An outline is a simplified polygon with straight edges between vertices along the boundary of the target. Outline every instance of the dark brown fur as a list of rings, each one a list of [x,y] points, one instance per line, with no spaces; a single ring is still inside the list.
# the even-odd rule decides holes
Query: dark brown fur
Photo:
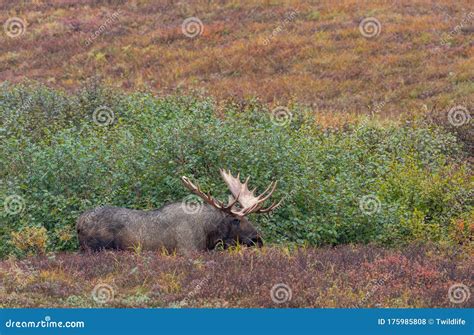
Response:
[[[212,250],[220,243],[225,247],[239,243],[250,246],[254,245],[261,246],[262,241],[257,231],[247,219],[226,214],[219,210],[206,204],[202,205],[198,212],[192,213],[185,211],[182,203],[173,203],[156,210],[148,211],[135,210],[117,207],[100,207],[84,213],[78,218],[76,225],[80,244],[82,250],[92,250],[111,249],[128,250],[138,248],[142,250],[162,250],[183,252],[206,250]]]

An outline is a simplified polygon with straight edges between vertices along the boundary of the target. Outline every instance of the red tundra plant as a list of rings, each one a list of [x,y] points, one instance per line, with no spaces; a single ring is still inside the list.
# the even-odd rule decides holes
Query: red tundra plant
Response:
[[[452,250],[439,250],[434,247],[412,246],[400,251],[383,249],[373,246],[342,246],[333,248],[290,248],[286,247],[242,248],[221,251],[181,255],[152,252],[102,252],[87,254],[53,254],[20,260],[11,258],[0,261],[0,307],[266,307],[270,308],[293,307],[474,307],[473,300],[466,294],[464,299],[452,300],[448,294],[452,285],[461,285],[464,290],[472,288],[474,261],[466,255]]]

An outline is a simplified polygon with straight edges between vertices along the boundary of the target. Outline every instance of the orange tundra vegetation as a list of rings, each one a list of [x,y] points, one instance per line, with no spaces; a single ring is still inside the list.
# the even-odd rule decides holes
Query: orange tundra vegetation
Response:
[[[109,84],[130,90],[143,89],[167,93],[177,90],[201,90],[220,99],[240,99],[256,96],[273,105],[297,101],[311,106],[323,115],[327,112],[335,115],[357,113],[396,116],[405,113],[417,113],[426,105],[429,110],[445,110],[454,104],[468,105],[474,96],[474,63],[472,37],[472,15],[469,0],[432,2],[427,0],[403,1],[371,1],[370,6],[355,0],[307,2],[303,1],[185,1],[119,1],[104,5],[102,1],[92,0],[77,2],[57,0],[26,3],[3,1],[0,5],[0,18],[2,22],[13,16],[26,21],[26,32],[15,39],[1,33],[0,79],[16,82],[29,78],[68,89],[78,87],[87,77],[100,76]],[[366,17],[375,17],[381,24],[379,34],[370,38],[364,37],[359,30],[359,23]],[[191,17],[197,17],[202,23],[194,37],[187,37],[182,30],[183,21]],[[323,122],[338,121],[338,117],[325,117]]]
[[[465,254],[452,249],[413,245],[401,251],[389,250],[372,246],[346,246],[332,248],[289,248],[285,247],[233,248],[228,252],[200,253],[193,257],[157,252],[107,252],[90,254],[86,256],[63,253],[48,257],[38,256],[24,260],[6,259],[0,262],[0,307],[340,307],[352,308],[359,307],[474,307],[472,298],[456,303],[448,299],[448,288],[458,283],[472,284],[473,260]],[[280,301],[271,295],[273,287],[284,287],[286,291]],[[107,300],[94,299],[94,290],[99,287],[107,291]]]

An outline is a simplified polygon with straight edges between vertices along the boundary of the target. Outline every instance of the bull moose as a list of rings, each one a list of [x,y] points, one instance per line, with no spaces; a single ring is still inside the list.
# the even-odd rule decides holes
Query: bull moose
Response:
[[[182,202],[171,203],[155,210],[145,211],[116,207],[99,207],[84,213],[78,218],[76,226],[81,250],[117,249],[122,250],[133,249],[138,247],[142,250],[160,250],[184,252],[210,250],[215,249],[217,245],[222,244],[224,248],[234,245],[241,244],[248,246],[263,246],[262,238],[256,229],[246,217],[252,213],[268,213],[280,205],[281,201],[277,203],[273,202],[269,207],[263,209],[263,204],[272,195],[278,182],[271,182],[264,192],[257,196],[254,195],[255,189],[250,191],[248,187],[248,178],[242,184],[239,173],[235,178],[230,172],[221,169],[220,173],[231,193],[227,204],[202,191],[199,185],[190,181],[185,175],[181,179],[185,187],[204,201],[197,211],[188,211]]]

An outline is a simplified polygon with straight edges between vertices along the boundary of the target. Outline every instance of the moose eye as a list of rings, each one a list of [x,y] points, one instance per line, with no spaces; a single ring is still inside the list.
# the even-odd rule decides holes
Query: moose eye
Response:
[[[231,224],[235,225],[239,225],[240,224],[240,220],[238,219],[233,219],[231,222]]]

